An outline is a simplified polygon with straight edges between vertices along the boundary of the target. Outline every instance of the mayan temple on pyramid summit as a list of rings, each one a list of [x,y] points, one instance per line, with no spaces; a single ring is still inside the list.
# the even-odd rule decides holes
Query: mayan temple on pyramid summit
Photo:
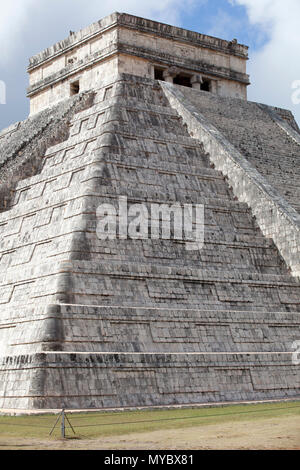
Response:
[[[29,72],[30,117],[0,132],[0,409],[73,409],[165,406],[225,402],[295,399],[300,397],[300,366],[295,346],[300,339],[300,131],[290,111],[248,101],[247,46],[217,38],[122,13],[114,13],[30,58]],[[204,242],[201,249],[186,249],[191,240],[174,236],[175,224],[167,237],[125,236],[120,227],[115,236],[99,237],[99,207],[119,205],[126,197],[128,207],[204,206]]]

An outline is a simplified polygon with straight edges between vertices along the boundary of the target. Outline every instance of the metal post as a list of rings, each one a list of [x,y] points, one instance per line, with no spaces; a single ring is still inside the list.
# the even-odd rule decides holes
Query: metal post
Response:
[[[61,414],[61,412],[58,416],[58,417],[50,433],[51,436],[60,418]]]
[[[67,414],[65,414],[65,417],[68,423],[74,434],[75,435],[76,434],[72,425],[68,418]]]
[[[61,425],[61,435],[64,440],[65,436],[65,411],[66,410],[62,409],[62,413],[61,414],[62,418]]]
[[[59,420],[61,416],[61,436],[64,440],[65,439],[66,429],[66,421],[67,421],[75,436],[75,434],[76,434],[72,425],[68,418],[67,414],[65,413],[65,409],[62,409],[62,410],[57,419],[50,433],[51,436],[55,428],[59,421]]]

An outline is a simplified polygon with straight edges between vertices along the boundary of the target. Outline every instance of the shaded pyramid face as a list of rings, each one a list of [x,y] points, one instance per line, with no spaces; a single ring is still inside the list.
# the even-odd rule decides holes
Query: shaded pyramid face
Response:
[[[11,195],[0,215],[1,243],[0,248],[1,280],[1,407],[8,408],[111,407],[293,397],[299,394],[299,369],[292,363],[290,351],[292,342],[299,339],[299,283],[292,277],[272,240],[264,237],[247,205],[236,200],[221,172],[214,169],[209,155],[199,141],[191,137],[181,118],[172,107],[158,82],[124,75],[110,85],[95,91],[93,98],[82,106],[68,106],[60,120],[61,129],[69,128],[58,137],[58,126],[51,116],[29,143],[47,147],[44,153],[37,152],[25,178],[12,182]],[[185,238],[174,239],[174,226],[168,237],[153,239],[147,224],[147,236],[133,238],[117,235],[102,240],[98,231],[102,221],[98,208],[108,204],[117,211],[125,197],[127,206],[142,205],[150,213],[151,205],[204,205],[204,244],[200,250],[188,250]],[[12,143],[13,133],[3,138]],[[119,212],[116,221],[120,224],[123,215]],[[59,104],[55,112],[62,112]]]

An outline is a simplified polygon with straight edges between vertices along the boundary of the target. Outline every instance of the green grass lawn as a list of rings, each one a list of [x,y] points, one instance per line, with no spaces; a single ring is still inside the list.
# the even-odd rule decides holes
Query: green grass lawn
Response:
[[[93,438],[126,434],[138,432],[139,433],[165,429],[180,429],[199,425],[203,426],[228,422],[248,421],[291,415],[300,417],[300,402],[286,402],[267,404],[235,405],[220,407],[161,410],[112,412],[80,413],[76,414],[66,413],[76,433],[76,438]],[[50,438],[49,434],[57,419],[57,415],[24,416],[0,416],[0,442],[3,437],[54,439],[61,438],[60,420]],[[66,421],[66,436],[70,438],[74,436]]]

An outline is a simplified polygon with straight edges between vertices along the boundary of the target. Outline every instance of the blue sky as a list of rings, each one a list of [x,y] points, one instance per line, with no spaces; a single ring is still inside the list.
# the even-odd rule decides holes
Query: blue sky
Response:
[[[24,119],[28,116],[29,104],[26,94],[28,80],[26,71],[29,57],[68,36],[70,30],[78,30],[115,11],[125,12],[179,26],[188,29],[230,40],[236,37],[240,43],[250,46],[249,53],[248,71],[250,75],[251,85],[248,90],[248,99],[291,109],[300,124],[300,104],[292,103],[292,85],[296,80],[300,80],[300,64],[295,58],[299,56],[300,40],[300,0],[219,0],[132,0],[48,0],[18,0],[8,3],[1,0],[0,35],[1,52],[0,59],[0,82],[6,83],[6,104],[0,104],[0,130],[10,124]]]
[[[230,40],[236,37],[240,43],[247,45],[252,49],[262,46],[266,41],[268,35],[257,26],[250,25],[247,13],[245,6],[233,4],[227,0],[210,0],[201,5],[201,2],[195,2],[195,8],[184,12],[180,16],[180,20],[184,28],[190,29],[196,31],[225,39]]]

